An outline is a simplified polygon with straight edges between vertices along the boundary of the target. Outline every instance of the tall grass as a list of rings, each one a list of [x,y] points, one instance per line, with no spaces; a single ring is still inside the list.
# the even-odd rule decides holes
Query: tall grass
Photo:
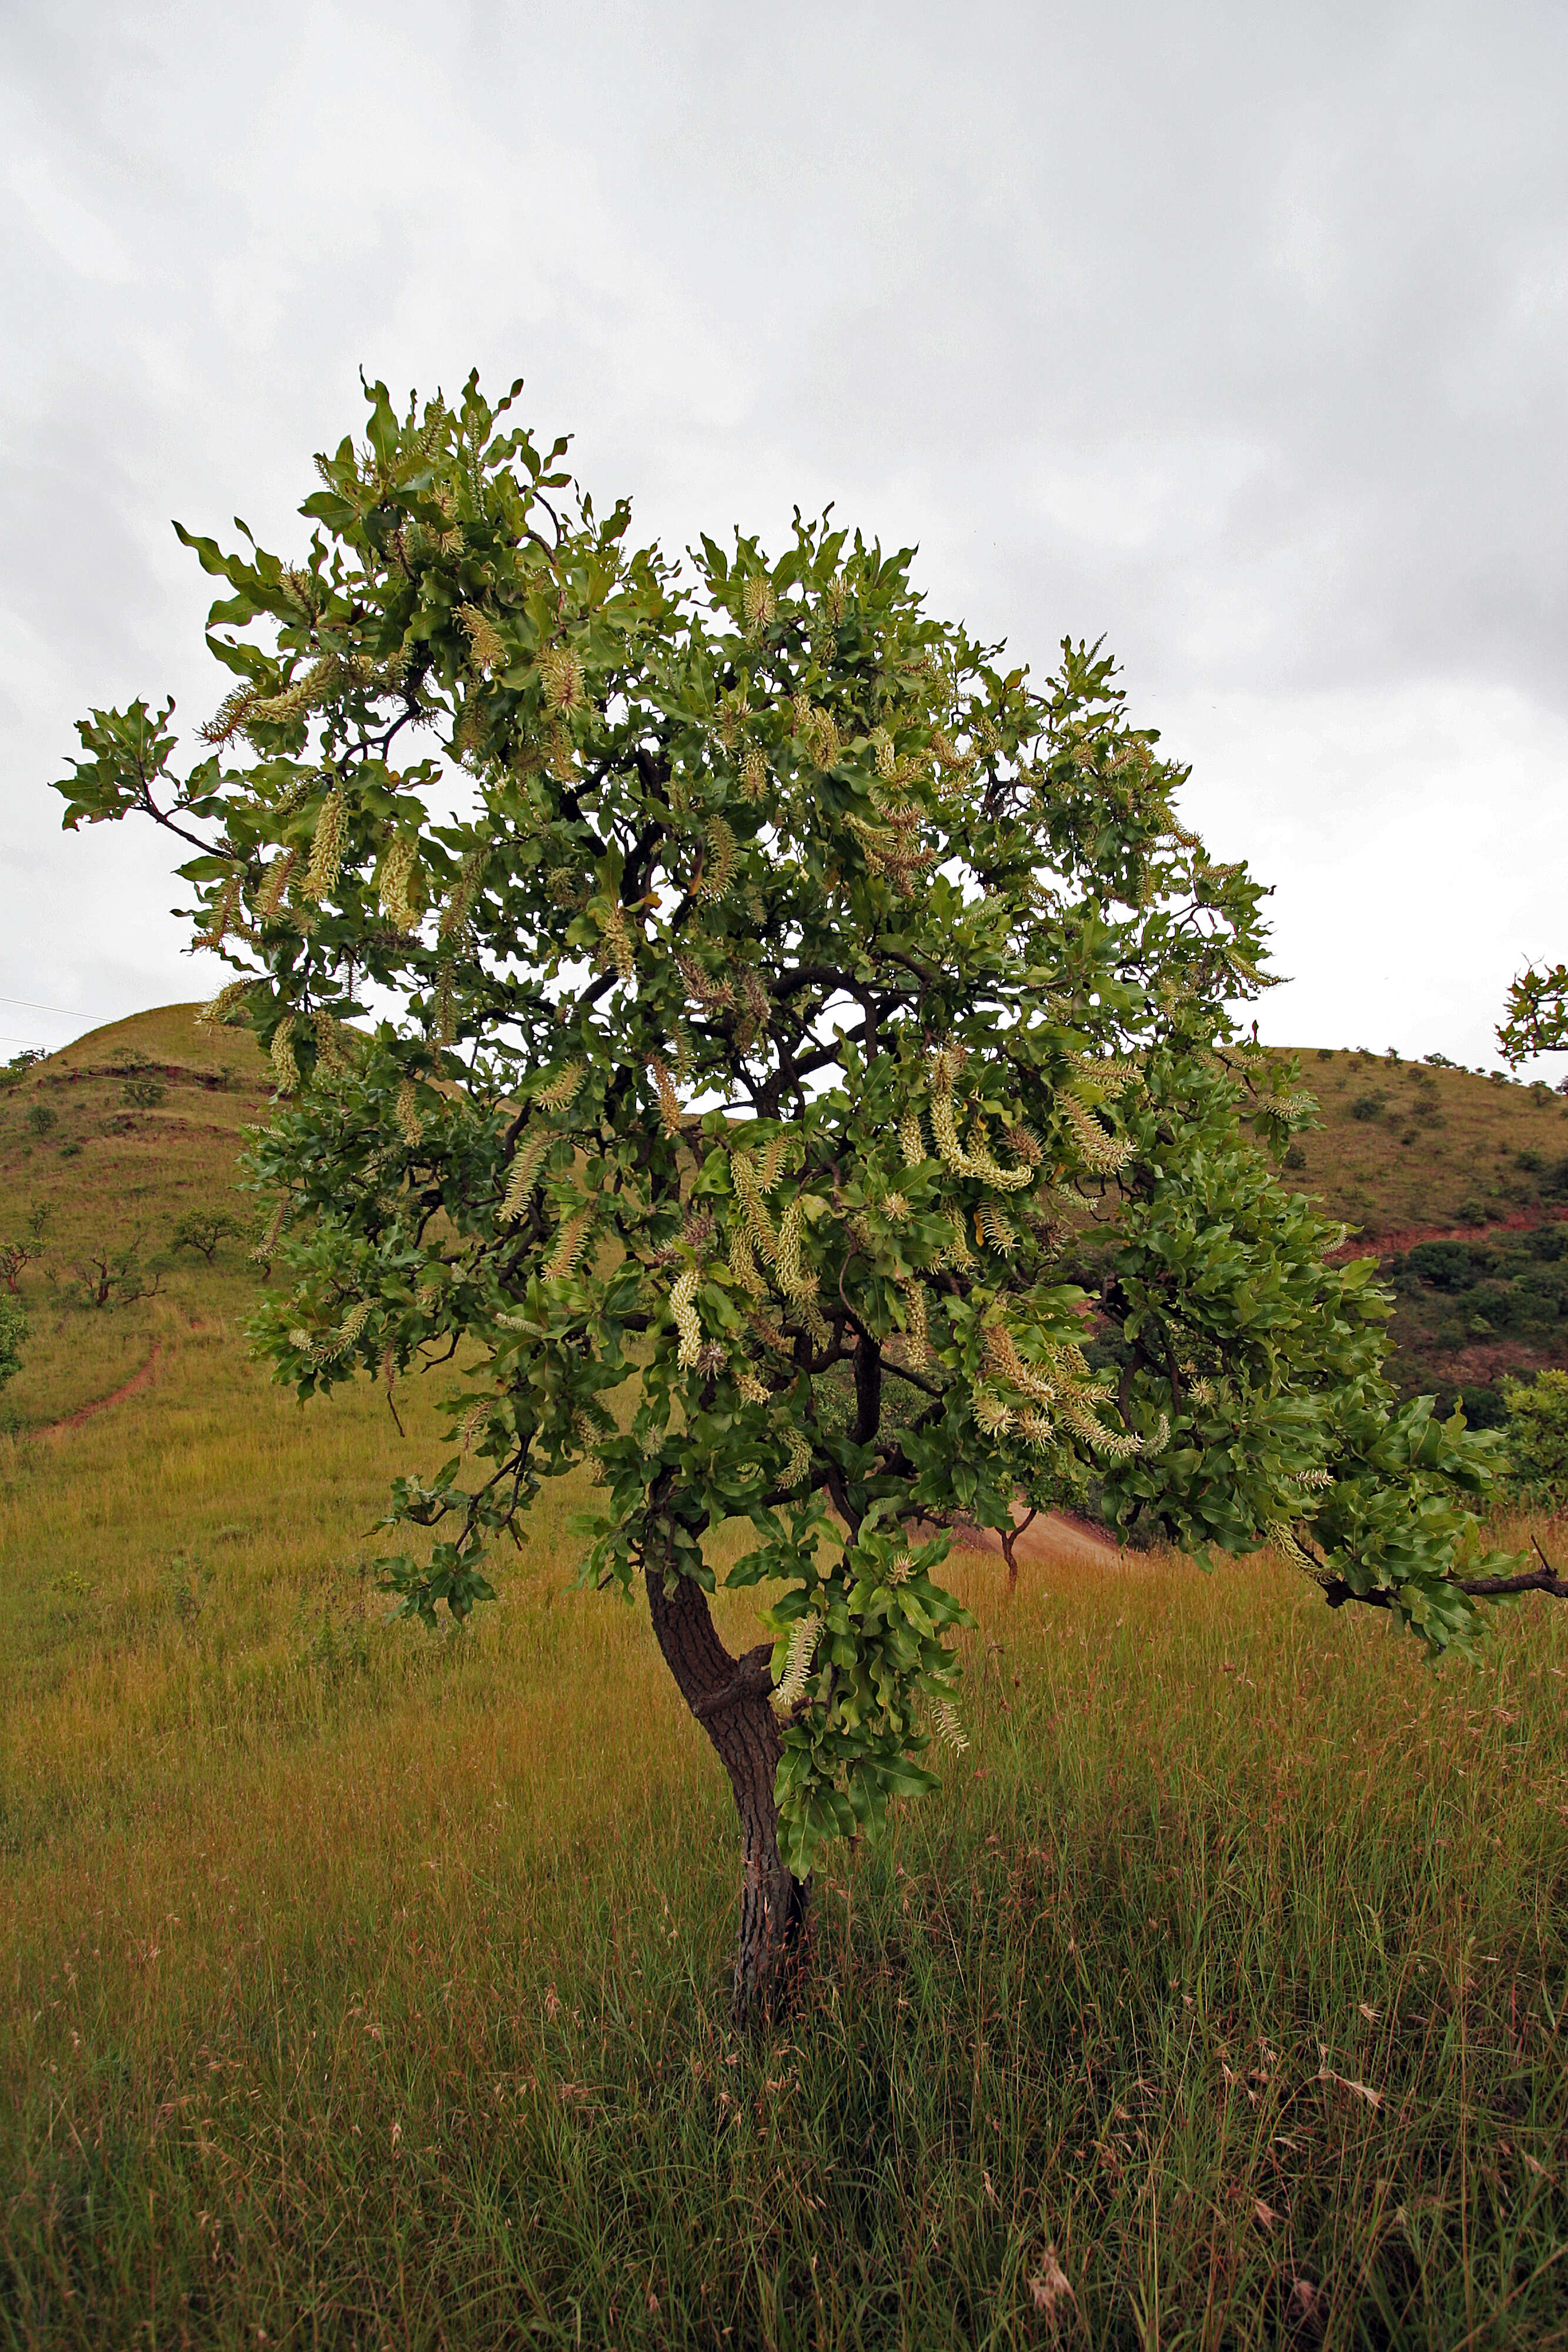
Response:
[[[1262,1563],[1208,1579],[1176,1561],[1026,1580],[1011,1603],[988,1561],[958,1569],[982,1624],[968,1651],[970,1748],[879,1848],[841,1854],[820,1885],[809,1982],[785,2030],[737,2040],[724,2007],[734,1867],[727,1792],[663,1673],[642,1612],[561,1594],[566,1552],[548,1520],[488,1616],[460,1638],[384,1629],[349,1538],[370,1520],[400,1441],[367,1399],[300,1416],[259,1386],[243,1415],[211,1370],[218,1345],[183,1354],[128,1423],[16,1449],[8,1469],[4,1924],[7,1999],[0,2329],[13,2345],[1183,2345],[1549,2343],[1568,2333],[1563,2171],[1567,1630],[1538,1601],[1507,1619],[1489,1665],[1433,1675],[1376,1621],[1337,1615]]]
[[[0,1440],[0,2344],[18,2347],[933,2347],[1535,2346],[1568,2342],[1568,2092],[1559,2022],[1568,1998],[1568,1619],[1539,1599],[1503,1617],[1489,1663],[1434,1675],[1375,1617],[1336,1614],[1267,1562],[1216,1574],[1154,1557],[1106,1570],[1026,1570],[1012,1601],[995,1561],[955,1563],[980,1626],[967,1645],[969,1748],[878,1847],[840,1852],[819,1884],[808,1978],[783,2029],[740,2040],[727,2021],[736,1857],[727,1790],[662,1668],[642,1609],[565,1594],[570,1489],[546,1497],[495,1607],[454,1638],[389,1626],[369,1568],[389,1477],[431,1457],[432,1400],[400,1391],[406,1442],[368,1390],[299,1412],[243,1362],[235,1328],[246,1286],[233,1250],[225,1267],[173,1272],[152,1320],[44,1314],[24,1422],[111,1390],[139,1359],[120,1332],[163,1339],[157,1380],[118,1409],[59,1435]],[[61,1113],[86,1139],[57,1168],[13,1120],[0,1150],[13,1201],[54,1185],[60,1250],[96,1217],[171,1222],[183,1189],[227,1179],[223,1138],[120,1131],[83,1079]],[[720,1608],[731,1641],[753,1639],[751,1595]]]

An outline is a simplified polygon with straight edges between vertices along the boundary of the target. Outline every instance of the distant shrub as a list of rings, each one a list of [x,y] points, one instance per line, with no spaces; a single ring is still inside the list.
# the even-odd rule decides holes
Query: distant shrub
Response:
[[[1364,1122],[1375,1121],[1381,1117],[1386,1103],[1386,1096],[1380,1089],[1362,1094],[1354,1098],[1350,1105],[1350,1113],[1353,1118]]]
[[[1514,1155],[1516,1166],[1528,1172],[1540,1173],[1544,1168],[1546,1163],[1540,1153],[1531,1149],[1525,1148],[1518,1150]]]
[[[1333,1057],[1333,1049],[1317,1049],[1317,1057],[1322,1061],[1331,1061]]]
[[[1568,1507],[1568,1370],[1546,1370],[1529,1384],[1505,1381],[1502,1391],[1507,1413],[1506,1430],[1514,1488],[1521,1498],[1555,1512]]]
[[[1458,1221],[1462,1224],[1483,1225],[1489,1221],[1490,1211],[1486,1202],[1475,1196],[1469,1196],[1459,1203],[1457,1213]]]
[[[25,1311],[19,1302],[8,1297],[0,1297],[0,1386],[5,1386],[22,1368],[21,1347],[26,1337],[28,1328]]]
[[[1283,1161],[1284,1168],[1289,1171],[1301,1171],[1307,1166],[1307,1156],[1304,1147],[1298,1141],[1292,1141],[1286,1150]]]
[[[1501,1391],[1495,1387],[1484,1384],[1456,1393],[1448,1410],[1461,1410],[1469,1426],[1475,1429],[1501,1429],[1507,1424],[1507,1410]]]
[[[71,1138],[60,1146],[58,1156],[67,1159],[79,1155],[83,1148],[79,1140]]]
[[[209,1265],[214,1263],[216,1250],[224,1239],[239,1234],[242,1229],[234,1217],[228,1213],[194,1211],[182,1216],[173,1229],[172,1244],[175,1250],[188,1248],[201,1255]]]
[[[1453,1241],[1433,1241],[1417,1244],[1404,1259],[1402,1268],[1444,1292],[1453,1292],[1469,1287],[1477,1276],[1472,1253],[1464,1243]]]
[[[1438,1052],[1434,1052],[1427,1055],[1424,1058],[1426,1065],[1432,1068],[1457,1069],[1463,1067]]]
[[[45,1057],[42,1049],[27,1048],[18,1053],[0,1069],[0,1088],[7,1088],[16,1086],[31,1068]]]
[[[162,1081],[152,1076],[138,1075],[127,1078],[121,1089],[122,1099],[131,1106],[141,1108],[154,1108],[165,1098],[166,1087]]]
[[[29,1129],[36,1136],[42,1137],[49,1134],[57,1123],[57,1114],[52,1107],[43,1102],[35,1102],[29,1107],[26,1122]]]

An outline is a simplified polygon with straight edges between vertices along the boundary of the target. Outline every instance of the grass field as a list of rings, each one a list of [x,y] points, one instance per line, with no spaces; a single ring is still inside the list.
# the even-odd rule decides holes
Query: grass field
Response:
[[[1214,1574],[1152,1554],[1104,1570],[1025,1570],[1012,1601],[992,1562],[963,1555],[955,1578],[980,1620],[967,1647],[969,1750],[879,1848],[841,1853],[820,1884],[809,1988],[785,2031],[739,2041],[726,2017],[734,1872],[727,1791],[656,1655],[643,1611],[567,1594],[569,1492],[548,1499],[494,1606],[454,1637],[389,1626],[367,1568],[387,1478],[430,1450],[432,1402],[400,1391],[407,1442],[368,1391],[300,1412],[245,1363],[238,1327],[250,1281],[236,1245],[168,1267],[157,1297],[125,1310],[67,1309],[37,1267],[23,1276],[37,1335],[0,1454],[0,1836],[5,2070],[0,2130],[0,2341],[15,2346],[1463,2347],[1568,2343],[1568,1615],[1536,1599],[1503,1617],[1488,1664],[1432,1673],[1374,1616],[1327,1612],[1310,1589],[1263,1559]],[[115,1075],[61,1082],[57,1128],[36,1139],[15,1096],[0,1104],[0,1176],[11,1221],[51,1185],[56,1272],[85,1233],[140,1218],[148,1255],[180,1202],[223,1186],[245,1074],[221,1094],[183,1079],[127,1133]],[[43,1434],[148,1361],[152,1376],[119,1405]],[[152,1052],[144,1030],[88,1042],[81,1068]],[[734,1597],[728,1630],[744,1640],[753,1597]]]

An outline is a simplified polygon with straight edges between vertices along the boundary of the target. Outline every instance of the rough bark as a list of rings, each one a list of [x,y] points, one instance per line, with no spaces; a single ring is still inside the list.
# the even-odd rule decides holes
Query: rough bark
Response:
[[[782,1744],[771,1704],[770,1645],[764,1644],[735,1659],[716,1634],[704,1591],[689,1579],[675,1580],[670,1591],[656,1569],[646,1579],[653,1625],[662,1652],[686,1704],[699,1722],[728,1773],[739,1820],[741,1849],[740,1917],[732,1995],[737,2022],[776,2015],[789,1997],[810,1896],[810,1880],[796,1881],[779,1855],[774,1787]]]

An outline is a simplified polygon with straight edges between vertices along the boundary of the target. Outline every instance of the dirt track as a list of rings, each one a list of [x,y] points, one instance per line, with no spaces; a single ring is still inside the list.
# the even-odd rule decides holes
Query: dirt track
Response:
[[[162,1342],[154,1344],[148,1360],[121,1385],[110,1394],[83,1405],[58,1421],[40,1425],[31,1433],[37,1436],[55,1436],[80,1426],[92,1418],[118,1405],[151,1383],[162,1351]]]

